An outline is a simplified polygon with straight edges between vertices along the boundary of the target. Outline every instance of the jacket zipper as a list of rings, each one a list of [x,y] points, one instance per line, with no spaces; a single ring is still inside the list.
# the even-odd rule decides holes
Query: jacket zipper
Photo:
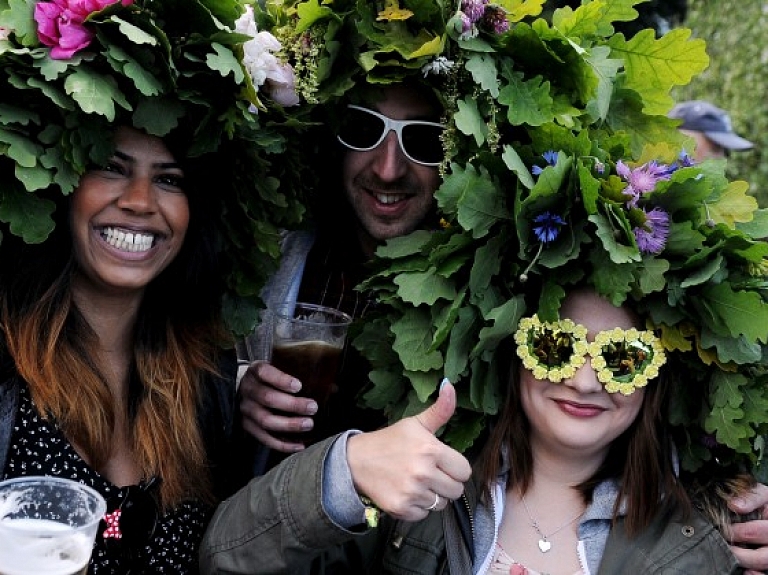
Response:
[[[462,500],[466,509],[469,518],[471,535],[472,537],[472,543],[475,539],[475,532],[474,517],[469,503],[465,493],[462,493]]]

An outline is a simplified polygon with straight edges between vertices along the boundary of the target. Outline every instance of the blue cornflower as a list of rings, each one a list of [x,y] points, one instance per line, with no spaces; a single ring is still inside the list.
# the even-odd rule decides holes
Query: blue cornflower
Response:
[[[560,227],[566,223],[559,215],[546,211],[536,216],[533,221],[540,225],[534,226],[533,231],[541,243],[548,243],[554,241],[558,236],[560,232]]]
[[[557,163],[558,157],[558,152],[552,150],[548,150],[542,154],[542,158],[546,161],[547,165],[553,166]],[[544,168],[536,165],[532,167],[531,171],[533,175],[537,176],[541,174]]]
[[[682,150],[679,155],[677,160],[673,164],[669,166],[669,173],[671,174],[679,169],[684,168],[695,166],[696,164],[695,160],[684,150]]]

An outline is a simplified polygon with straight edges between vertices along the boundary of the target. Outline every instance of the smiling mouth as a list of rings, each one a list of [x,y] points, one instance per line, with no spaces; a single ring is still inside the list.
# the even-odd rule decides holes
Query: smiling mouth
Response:
[[[135,252],[144,252],[150,250],[155,243],[156,235],[154,234],[138,232],[127,232],[111,227],[105,227],[100,230],[100,235],[105,242],[111,246],[122,251]]]
[[[410,197],[409,195],[404,193],[388,194],[381,193],[371,192],[371,194],[379,203],[387,205],[393,204],[407,199]]]

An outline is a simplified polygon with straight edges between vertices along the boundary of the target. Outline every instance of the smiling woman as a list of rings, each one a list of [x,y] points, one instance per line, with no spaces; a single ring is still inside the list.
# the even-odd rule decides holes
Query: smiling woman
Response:
[[[175,4],[136,0],[80,2],[57,0],[13,5],[0,12],[3,130],[0,139],[0,374],[0,480],[29,475],[59,475],[91,486],[107,500],[107,512],[97,534],[88,572],[96,575],[132,573],[197,573],[197,547],[213,506],[233,488],[231,451],[236,369],[228,320],[248,321],[248,307],[240,317],[225,317],[223,301],[236,306],[249,288],[235,289],[239,280],[258,290],[261,277],[274,265],[278,226],[294,221],[301,208],[289,186],[280,188],[267,154],[283,152],[283,133],[260,123],[284,121],[288,115],[266,98],[262,101],[241,57],[248,35],[237,32],[241,6],[234,0],[189,0],[180,14]]]
[[[132,290],[139,296],[148,283],[162,272],[181,251],[189,223],[189,202],[185,191],[184,172],[161,140],[122,126],[116,133],[114,155],[105,166],[89,170],[82,178],[72,197],[70,224],[73,232],[75,258],[81,273],[76,278],[117,289],[123,288]]]

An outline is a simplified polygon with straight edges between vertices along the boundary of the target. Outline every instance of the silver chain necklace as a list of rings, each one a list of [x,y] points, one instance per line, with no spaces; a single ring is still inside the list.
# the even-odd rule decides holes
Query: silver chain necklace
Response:
[[[575,516],[547,535],[543,533],[537,521],[532,515],[523,496],[521,496],[521,500],[532,526],[539,535],[538,545],[539,549],[542,553],[546,553],[552,548],[552,544],[549,540],[549,537],[552,537],[563,529],[571,524],[583,514],[582,510]]]

